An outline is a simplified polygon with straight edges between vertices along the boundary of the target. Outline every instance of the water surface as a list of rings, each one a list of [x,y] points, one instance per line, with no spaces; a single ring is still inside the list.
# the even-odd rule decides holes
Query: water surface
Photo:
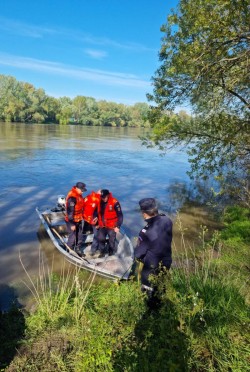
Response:
[[[143,147],[138,136],[144,134],[142,130],[125,128],[43,125],[0,123],[0,210],[1,214],[0,225],[1,236],[0,247],[1,256],[0,265],[0,285],[17,287],[22,291],[21,281],[27,278],[20,261],[20,256],[30,276],[37,275],[39,268],[39,255],[42,251],[50,266],[53,260],[53,270],[59,271],[62,265],[62,257],[55,251],[46,237],[39,235],[40,221],[35,211],[36,206],[42,208],[53,205],[59,195],[65,195],[78,180],[86,183],[89,192],[103,188],[108,188],[120,202],[124,213],[124,225],[132,241],[144,224],[138,209],[138,201],[145,197],[156,197],[161,209],[173,215],[177,209],[181,207],[183,200],[177,197],[174,202],[170,197],[169,190],[177,185],[189,185],[189,180],[185,172],[189,169],[186,153],[178,149],[173,150],[162,158],[157,150]],[[190,226],[193,234],[202,221],[208,218],[197,208],[184,215],[185,220]]]

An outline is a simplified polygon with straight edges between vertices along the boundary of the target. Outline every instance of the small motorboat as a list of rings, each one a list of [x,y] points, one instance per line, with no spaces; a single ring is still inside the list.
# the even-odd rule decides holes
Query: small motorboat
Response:
[[[97,274],[107,278],[115,280],[118,279],[128,279],[131,272],[134,260],[134,249],[131,241],[124,231],[121,229],[119,233],[116,234],[116,250],[114,255],[110,256],[107,253],[104,257],[100,258],[90,255],[91,244],[93,239],[93,232],[87,233],[84,238],[85,241],[82,247],[82,252],[86,255],[82,257],[67,245],[68,236],[66,228],[65,217],[65,199],[63,196],[59,196],[57,206],[43,210],[41,211],[37,206],[36,211],[40,219],[52,242],[59,252],[65,256],[66,260],[78,267],[92,272],[96,272]]]

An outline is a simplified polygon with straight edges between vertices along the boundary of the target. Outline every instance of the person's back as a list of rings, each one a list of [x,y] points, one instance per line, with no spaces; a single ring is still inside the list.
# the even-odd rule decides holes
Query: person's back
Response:
[[[166,215],[159,214],[147,220],[147,224],[144,228],[146,231],[146,235],[147,243],[148,247],[146,257],[144,264],[148,264],[156,267],[161,263],[168,268],[170,267],[172,260],[171,241],[172,243],[172,221]]]
[[[171,267],[172,259],[171,243],[172,241],[172,220],[165,215],[159,214],[154,198],[146,198],[139,201],[140,208],[144,219],[147,224],[139,233],[138,242],[135,251],[135,258],[143,262],[143,267],[141,275],[141,279],[142,285],[152,289],[149,279],[150,274],[157,275],[161,264],[168,269]]]
[[[84,224],[83,231],[84,239],[86,239],[86,236],[87,232],[93,232],[93,240],[91,246],[91,250],[88,254],[93,257],[97,252],[98,250],[98,246],[99,244],[97,236],[98,236],[98,231],[96,227],[98,224],[98,207],[100,203],[100,190],[96,192],[93,191],[88,195],[84,198],[84,207],[83,214]]]
[[[85,221],[92,225],[95,225],[97,221],[97,217],[98,211],[97,213],[98,206],[100,202],[100,192],[96,192],[92,191],[91,194],[87,195],[84,199],[84,204],[83,217],[84,221]]]

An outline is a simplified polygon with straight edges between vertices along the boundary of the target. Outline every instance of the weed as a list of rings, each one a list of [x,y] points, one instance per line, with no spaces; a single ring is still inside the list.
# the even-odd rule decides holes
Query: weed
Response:
[[[201,226],[200,243],[195,247],[185,244],[185,229],[177,215],[177,221],[181,234],[182,255],[179,249],[173,252],[175,264],[170,271],[161,270],[159,276],[150,278],[156,288],[161,305],[158,309],[151,311],[147,308],[145,297],[141,292],[137,281],[130,280],[117,285],[113,282],[94,284],[94,273],[86,280],[82,280],[79,270],[71,272],[62,271],[60,276],[56,277],[42,265],[37,281],[33,281],[28,274],[29,286],[37,305],[36,311],[26,318],[26,336],[19,348],[19,354],[12,362],[7,371],[101,371],[125,371],[129,372],[150,371],[249,371],[249,333],[249,306],[248,302],[249,284],[248,280],[249,270],[248,266],[249,252],[245,232],[242,227],[245,220],[239,210],[231,210],[226,216],[228,222],[224,234],[214,232],[212,239],[207,239],[207,226]],[[238,234],[231,233],[240,220],[237,230]]]

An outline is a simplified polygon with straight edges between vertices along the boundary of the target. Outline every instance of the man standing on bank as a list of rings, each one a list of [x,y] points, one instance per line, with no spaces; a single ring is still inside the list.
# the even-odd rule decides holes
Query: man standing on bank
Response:
[[[98,220],[99,228],[98,235],[99,247],[100,253],[99,258],[105,256],[105,245],[107,234],[109,238],[109,248],[108,253],[111,257],[115,252],[115,243],[116,233],[119,232],[121,226],[123,221],[123,215],[120,204],[117,199],[113,197],[109,190],[105,189],[101,189],[101,200],[98,207]]]
[[[172,220],[163,214],[159,214],[156,202],[154,198],[144,198],[139,201],[139,205],[144,219],[147,223],[145,227],[140,231],[136,248],[134,253],[136,258],[144,264],[141,275],[142,290],[146,290],[148,294],[154,295],[155,288],[151,285],[149,279],[150,274],[157,275],[159,272],[160,263],[164,268],[170,269],[172,261],[172,253],[171,249],[172,235]]]
[[[81,182],[77,182],[72,188],[69,192],[66,198],[66,215],[65,219],[66,223],[67,231],[69,234],[67,245],[72,249],[75,249],[76,253],[80,256],[84,256],[81,250],[81,248],[83,241],[82,225],[84,204],[84,200],[82,196],[83,192],[87,191],[85,184]]]

